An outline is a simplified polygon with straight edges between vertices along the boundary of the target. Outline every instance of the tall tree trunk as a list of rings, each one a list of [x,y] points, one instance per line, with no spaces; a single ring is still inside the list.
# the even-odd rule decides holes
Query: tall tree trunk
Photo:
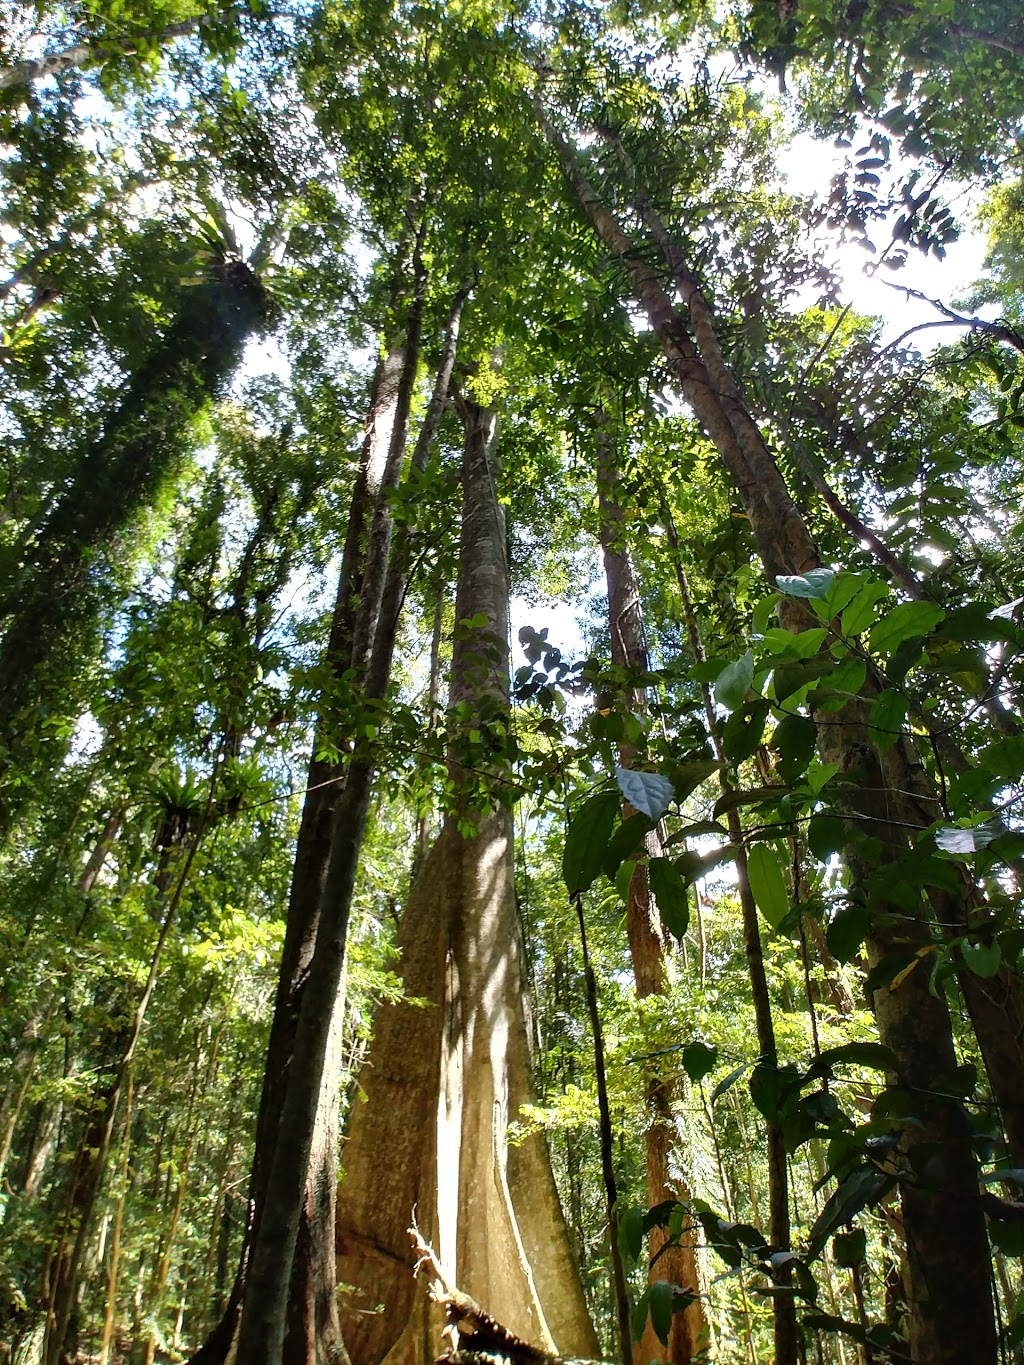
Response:
[[[898,1059],[897,1081],[913,1095],[916,1124],[905,1127],[902,1158],[909,1164],[933,1152],[933,1175],[924,1180],[917,1173],[901,1180],[910,1282],[910,1346],[913,1359],[923,1365],[953,1365],[960,1360],[994,1358],[996,1337],[988,1270],[988,1244],[967,1117],[961,1104],[946,1095],[946,1084],[957,1063],[946,999],[929,992],[927,973],[919,964],[894,987],[874,991],[874,1006],[880,1037]],[[574,151],[550,121],[538,95],[535,100],[536,115],[580,203],[603,242],[627,270],[634,291],[664,349],[685,397],[710,437],[742,500],[769,582],[781,574],[798,574],[820,566],[816,547],[776,465],[747,409],[732,375],[712,375],[650,266],[584,177]],[[844,772],[860,770],[859,787],[849,800],[849,812],[880,841],[884,859],[899,859],[909,848],[900,818],[907,805],[901,790],[914,790],[913,766],[899,743],[885,767],[870,740],[865,703],[856,700],[819,727],[819,750],[826,761],[837,761]],[[923,904],[915,917],[902,905],[889,905],[880,900],[873,904],[868,946],[873,962],[905,949],[927,949],[933,940]],[[808,624],[805,609],[788,598],[783,607],[785,625],[797,630]],[[861,884],[870,873],[857,846],[849,847],[846,861]],[[899,751],[908,781],[894,784],[891,771]]]
[[[223,1318],[194,1358],[195,1365],[214,1365],[226,1359],[234,1337],[245,1289],[249,1252],[261,1219],[305,988],[316,945],[336,808],[342,797],[346,769],[317,756],[344,732],[344,709],[328,690],[321,699],[295,860],[283,952],[260,1105],[250,1195],[250,1216],[239,1271]],[[376,662],[371,660],[370,671],[379,673],[384,654],[389,658],[405,583],[404,573],[393,559],[382,576],[379,553],[369,571],[378,577],[369,594],[360,592],[368,575],[367,544],[371,534],[390,536],[390,522],[385,517],[372,527],[375,506],[387,507],[381,490],[392,485],[399,474],[417,355],[424,272],[415,263],[414,297],[406,335],[389,346],[379,362],[373,383],[363,448],[352,499],[326,662],[337,683],[353,665],[358,614],[379,600],[376,616],[383,623]],[[305,1365],[344,1357],[336,1308],[333,1238],[338,1106],[336,1050],[340,1020],[332,1021],[326,1052],[292,1276],[283,1360],[290,1365]],[[448,318],[436,382],[409,464],[422,472],[443,411],[455,358],[462,309],[470,290],[458,291]],[[392,307],[400,306],[403,281],[393,290]],[[340,992],[333,1011],[341,1010]]]
[[[602,412],[596,429],[597,475],[601,542],[606,580],[612,665],[637,673],[648,669],[639,584],[624,536],[625,521],[618,495],[618,475],[614,437]],[[629,884],[627,927],[637,998],[666,994],[665,934],[651,893],[646,865],[637,863]],[[690,1200],[690,1192],[680,1181],[669,1178],[669,1157],[673,1142],[673,1085],[650,1070],[646,1078],[648,1112],[645,1151],[647,1195],[649,1208],[671,1199]],[[649,1280],[666,1280],[697,1294],[705,1279],[697,1260],[695,1219],[679,1245],[664,1251],[668,1236],[666,1229],[652,1229],[649,1241],[651,1261]],[[673,1365],[686,1365],[710,1337],[704,1299],[697,1297],[687,1310],[674,1314],[668,1344],[662,1357]],[[641,1339],[634,1346],[635,1365],[644,1365],[664,1352],[649,1319]],[[643,688],[632,688],[625,697],[630,710],[645,712],[646,694]],[[623,744],[619,749],[619,763],[628,769],[635,756],[635,747]],[[657,830],[647,836],[647,853],[657,856],[662,850]]]
[[[344,966],[345,943],[361,845],[371,801],[375,769],[371,744],[362,738],[356,743],[330,819],[327,856],[321,872],[316,927],[287,1062],[287,1075],[276,1116],[276,1128],[265,1148],[266,1184],[262,1209],[253,1230],[244,1287],[238,1346],[238,1359],[277,1365],[282,1359],[292,1269],[298,1242],[317,1113]],[[385,612],[392,529],[390,494],[401,476],[409,409],[415,376],[424,281],[418,243],[414,252],[415,284],[409,313],[406,352],[396,393],[394,426],[373,509],[361,579],[351,578],[359,586],[350,637],[352,665],[366,700],[381,701],[386,693],[397,626],[397,613]]]
[[[596,1349],[542,1136],[509,1147],[506,1126],[532,1094],[529,1040],[523,1004],[521,939],[514,898],[511,816],[502,806],[482,813],[463,796],[458,813],[449,817],[418,875],[399,932],[406,999],[378,1010],[374,1040],[360,1080],[367,1099],[356,1107],[345,1147],[338,1222],[339,1276],[357,1291],[345,1312],[344,1330],[353,1365],[426,1365],[437,1353],[439,1338],[422,1297],[414,1295],[408,1228],[414,1209],[450,1277],[503,1322],[538,1345],[573,1355],[593,1355]],[[502,731],[508,719],[508,587],[503,509],[496,499],[495,415],[467,401],[461,405],[466,426],[457,622],[483,618],[483,626],[457,626],[453,652],[451,704],[454,716]],[[451,758],[453,781],[460,782],[457,751]],[[426,1009],[410,1002],[409,996],[430,1001]]]
[[[0,735],[6,750],[0,770],[0,828],[24,793],[18,786],[12,795],[1,790],[5,772],[16,765],[23,747],[29,755],[43,719],[49,734],[55,717],[74,717],[81,700],[80,664],[94,649],[102,596],[102,573],[96,561],[119,554],[119,541],[141,510],[149,504],[183,452],[188,424],[229,378],[248,338],[265,318],[267,305],[261,284],[242,261],[224,261],[203,284],[183,291],[178,316],[124,385],[117,407],[108,412],[99,435],[81,451],[72,481],[47,514],[13,582],[0,594],[0,619],[4,620],[0,654]]]

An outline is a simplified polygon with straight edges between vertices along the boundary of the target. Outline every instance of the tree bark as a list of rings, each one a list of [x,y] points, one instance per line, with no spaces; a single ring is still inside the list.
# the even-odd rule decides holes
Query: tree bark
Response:
[[[425,1365],[437,1355],[439,1325],[415,1299],[407,1229],[414,1206],[431,1228],[442,1264],[458,1272],[476,1298],[533,1340],[558,1343],[572,1354],[591,1354],[596,1344],[572,1259],[543,1139],[534,1135],[515,1148],[508,1145],[505,1128],[532,1093],[513,879],[511,817],[505,809],[473,810],[463,795],[458,814],[448,817],[415,882],[399,933],[406,999],[379,1009],[371,1052],[360,1079],[367,1100],[357,1106],[344,1150],[338,1221],[339,1277],[357,1291],[345,1310],[344,1333],[354,1365]],[[503,726],[508,716],[508,589],[503,511],[497,500],[494,414],[464,402],[466,428],[457,623],[484,616],[483,626],[457,626],[453,653],[451,703],[454,715]],[[453,780],[460,780],[457,751],[451,758]],[[411,996],[431,1002],[424,1008],[410,1003]]]
[[[294,1032],[273,1135],[264,1145],[267,1176],[260,1219],[254,1226],[242,1300],[237,1358],[274,1365],[283,1360],[291,1275],[298,1243],[319,1101],[324,1085],[332,1026],[343,977],[345,942],[361,844],[372,797],[375,767],[371,747],[363,740],[353,744],[352,757],[332,810],[326,840],[328,852],[321,868],[315,931],[308,938],[312,948],[295,1019]],[[355,599],[348,588],[343,564],[340,624],[348,635],[353,678],[367,700],[382,701],[386,692],[398,618],[382,620],[381,605],[386,587],[392,527],[389,493],[396,487],[402,470],[408,415],[416,369],[424,276],[416,247],[414,251],[414,280],[403,359],[395,389],[393,429],[372,507],[372,517],[358,579],[353,561],[346,578],[359,587]],[[321,1170],[316,1179],[321,1187],[327,1173]]]
[[[260,282],[241,261],[223,261],[203,284],[183,292],[177,318],[126,382],[116,407],[108,413],[100,434],[81,451],[73,479],[57,499],[38,530],[17,575],[0,597],[3,632],[0,652],[0,735],[6,747],[0,778],[17,766],[22,749],[33,762],[32,741],[44,719],[48,734],[54,718],[73,716],[81,700],[81,662],[94,648],[100,611],[102,576],[96,561],[118,553],[120,537],[154,496],[182,453],[187,425],[231,375],[247,339],[266,318],[267,302]],[[12,807],[22,798],[23,787],[0,791],[0,827],[10,821]]]
[[[0,89],[7,89],[49,77],[57,77],[71,70],[96,67],[105,63],[115,56],[132,56],[138,51],[141,44],[155,42],[162,44],[195,32],[205,16],[196,17],[170,24],[159,30],[151,30],[137,36],[68,45],[68,47],[40,58],[21,61],[0,70]]]
[[[639,584],[624,536],[625,521],[618,493],[618,474],[614,441],[604,413],[600,413],[596,433],[599,526],[607,590],[612,665],[637,673],[648,669],[648,655],[644,636]],[[630,881],[627,910],[627,928],[636,993],[639,1000],[667,993],[666,937],[651,893],[646,865],[637,863]],[[669,1156],[673,1141],[672,1103],[674,1086],[649,1069],[646,1076],[647,1122],[645,1153],[647,1200],[650,1208],[673,1198],[688,1202],[692,1194],[680,1181],[669,1178]],[[674,1314],[667,1347],[663,1348],[649,1319],[633,1351],[635,1365],[661,1357],[674,1365],[686,1365],[710,1336],[704,1298],[697,1298],[683,1311]],[[666,1280],[696,1295],[706,1279],[698,1262],[695,1220],[690,1220],[678,1245],[664,1251],[669,1234],[662,1228],[652,1229],[649,1238],[650,1259],[649,1281]],[[629,710],[646,712],[646,690],[636,687],[626,694]],[[619,745],[619,763],[629,768],[636,754],[633,746]],[[663,850],[656,830],[646,837],[647,852],[656,857]],[[625,806],[624,819],[634,811]]]
[[[966,1115],[960,1103],[935,1096],[957,1065],[946,999],[930,994],[926,970],[919,964],[895,986],[873,993],[880,1038],[898,1059],[898,1082],[909,1089],[920,1125],[904,1128],[903,1151],[908,1165],[930,1151],[936,1154],[931,1179],[906,1171],[901,1181],[910,1281],[910,1349],[919,1365],[951,1365],[968,1358],[994,1358],[996,1337],[988,1271],[988,1245]],[[538,94],[533,102],[537,117],[579,201],[602,241],[620,260],[679,381],[683,394],[712,440],[738,492],[770,583],[780,574],[798,574],[821,565],[813,539],[730,374],[728,385],[715,383],[657,277],[585,178],[572,148],[551,122]],[[908,847],[905,831],[892,817],[907,808],[902,790],[913,790],[912,765],[900,743],[892,748],[888,766],[901,759],[908,780],[893,784],[870,740],[864,702],[853,702],[818,729],[821,758],[839,762],[844,773],[858,772],[860,785],[847,807],[880,840],[888,858],[902,857]],[[933,940],[923,905],[915,917],[903,906],[874,902],[868,944],[874,962],[905,948],[928,950]],[[793,630],[809,624],[799,603],[785,600],[783,620]],[[846,858],[856,879],[863,883],[869,873],[856,846],[849,847]]]

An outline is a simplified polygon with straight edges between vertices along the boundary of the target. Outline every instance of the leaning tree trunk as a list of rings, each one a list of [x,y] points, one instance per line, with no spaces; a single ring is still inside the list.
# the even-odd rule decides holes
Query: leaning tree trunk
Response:
[[[603,413],[599,415],[596,433],[599,527],[606,581],[613,666],[638,674],[648,669],[639,584],[624,536],[625,519],[618,498],[618,474],[613,436]],[[637,998],[642,999],[667,993],[664,931],[651,892],[646,864],[637,863],[630,880],[627,910],[627,930]],[[673,1142],[673,1083],[648,1070],[646,1081],[648,1111],[645,1150],[647,1198],[650,1208],[673,1198],[688,1202],[692,1195],[679,1179],[670,1178],[669,1157]],[[662,1358],[674,1365],[686,1365],[709,1340],[709,1326],[704,1299],[697,1297],[683,1312],[674,1313],[667,1348],[663,1348],[648,1317],[641,1339],[634,1346],[635,1365]],[[696,1220],[691,1219],[679,1245],[664,1249],[670,1237],[665,1229],[652,1229],[649,1240],[649,1281],[666,1280],[696,1294],[701,1290],[704,1280],[696,1249]],[[635,685],[625,695],[629,710],[646,711],[646,691]],[[636,753],[634,745],[619,746],[619,763],[630,768]],[[647,853],[658,856],[662,848],[657,830],[647,836]],[[634,813],[631,807],[624,808],[624,818]]]
[[[919,964],[896,984],[873,992],[880,1038],[897,1059],[897,1081],[914,1095],[914,1123],[903,1130],[902,1157],[907,1169],[900,1183],[908,1254],[910,1351],[918,1365],[954,1365],[966,1359],[991,1360],[996,1354],[996,1334],[989,1279],[987,1237],[968,1120],[962,1104],[947,1092],[957,1062],[946,998],[929,990],[927,970]],[[742,502],[769,581],[782,574],[799,574],[821,566],[814,541],[722,357],[704,298],[697,289],[689,301],[690,319],[700,342],[700,352],[652,268],[585,178],[573,149],[549,119],[538,94],[534,102],[537,118],[580,204],[602,241],[627,270],[635,297],[646,312],[685,397],[714,444]],[[818,742],[822,759],[837,761],[845,773],[858,769],[860,785],[847,801],[854,822],[880,840],[883,860],[895,861],[908,853],[904,790],[914,791],[916,765],[902,742],[892,747],[885,765],[870,739],[866,704],[858,699],[819,725]],[[889,904],[880,890],[873,903],[867,950],[873,962],[910,949],[929,951],[933,942],[929,913],[922,902],[914,916],[904,904]],[[797,601],[783,602],[784,624],[795,631],[817,622]],[[863,885],[871,873],[856,842],[845,853],[854,878]],[[927,1152],[933,1153],[927,1179],[909,1170],[914,1161],[921,1167]],[[894,782],[893,764],[904,770]]]
[[[3,631],[0,647],[0,736],[5,750],[0,779],[23,750],[29,756],[42,735],[41,722],[51,734],[54,719],[74,716],[81,698],[80,664],[95,648],[102,598],[102,562],[118,556],[118,543],[142,509],[151,502],[184,450],[188,425],[231,375],[247,339],[266,317],[267,302],[260,282],[242,261],[224,261],[203,284],[184,290],[177,318],[126,382],[117,405],[106,417],[100,432],[80,453],[72,481],[44,519],[17,575],[0,596]],[[0,825],[10,818],[10,793],[2,793]]]
[[[455,751],[450,771],[464,792],[417,876],[399,933],[406,998],[379,1010],[373,1043],[359,1083],[367,1098],[356,1107],[345,1148],[338,1220],[339,1278],[355,1288],[344,1312],[344,1332],[353,1365],[427,1365],[439,1350],[438,1323],[416,1300],[407,1229],[415,1211],[446,1269],[479,1302],[529,1341],[571,1355],[592,1355],[597,1346],[571,1253],[544,1141],[538,1134],[510,1147],[506,1127],[532,1095],[530,1052],[524,1004],[520,929],[515,908],[511,814],[500,804],[485,810],[468,799]],[[501,737],[508,720],[508,588],[503,511],[496,498],[495,421],[493,414],[467,401],[462,406],[466,430],[463,476],[463,511],[451,696],[452,716]]]

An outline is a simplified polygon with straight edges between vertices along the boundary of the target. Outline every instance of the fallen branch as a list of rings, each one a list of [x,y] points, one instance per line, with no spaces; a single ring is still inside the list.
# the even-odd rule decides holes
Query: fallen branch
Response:
[[[499,1323],[471,1298],[449,1282],[433,1250],[423,1237],[414,1219],[408,1230],[416,1257],[414,1274],[428,1274],[427,1295],[444,1310],[445,1324],[443,1331],[444,1347],[435,1365],[570,1365],[560,1357],[533,1346]],[[595,1365],[595,1362],[574,1362],[574,1365]]]

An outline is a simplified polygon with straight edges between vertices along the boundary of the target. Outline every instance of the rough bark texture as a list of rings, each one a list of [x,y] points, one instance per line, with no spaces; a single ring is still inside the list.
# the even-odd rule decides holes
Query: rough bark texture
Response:
[[[624,537],[624,518],[618,498],[614,438],[603,420],[596,431],[600,532],[606,581],[613,665],[639,672],[648,667],[638,580]],[[665,936],[650,889],[646,866],[638,863],[629,884],[627,927],[636,992],[639,999],[666,994]],[[670,1178],[669,1159],[675,1133],[672,1117],[673,1085],[650,1071],[646,1078],[648,1114],[645,1141],[646,1188],[649,1208],[671,1199],[690,1200],[690,1192],[679,1180]],[[685,1311],[674,1314],[667,1347],[662,1346],[648,1318],[642,1338],[632,1347],[636,1365],[655,1359],[686,1365],[708,1340],[709,1327],[703,1299],[697,1299]],[[669,1233],[663,1228],[652,1229],[648,1242],[651,1261],[649,1280],[666,1280],[698,1293],[705,1279],[697,1256],[694,1227],[679,1246],[663,1251]],[[647,708],[644,689],[634,689],[626,700],[631,709],[642,712]],[[635,753],[631,746],[619,746],[619,764],[628,768]],[[656,856],[662,851],[656,831],[648,836],[648,852]],[[627,806],[623,815],[634,813]]]
[[[262,1213],[305,985],[316,942],[334,811],[342,791],[344,766],[319,756],[336,736],[338,725],[337,699],[329,690],[321,697],[293,868],[286,927],[257,1124],[249,1198],[250,1214],[238,1274],[221,1322],[193,1358],[195,1365],[218,1365],[226,1359],[237,1329],[250,1247]],[[404,348],[396,343],[384,349],[373,380],[360,461],[350,501],[348,523],[325,662],[336,684],[351,664],[354,625],[363,566],[366,529],[382,478],[394,430],[398,388],[405,357]],[[317,1362],[317,1355],[304,1356],[310,1337],[319,1338],[327,1360],[340,1338],[334,1306],[333,1265],[318,1265],[314,1230],[332,1223],[337,1143],[337,1098],[333,1090],[319,1107],[299,1234],[300,1251],[293,1272],[286,1350],[289,1362]]]
[[[875,992],[874,1002],[880,1037],[898,1059],[897,1081],[910,1091],[921,1127],[906,1126],[903,1141],[908,1171],[900,1183],[908,1251],[910,1351],[919,1365],[955,1365],[965,1359],[993,1359],[996,1349],[995,1323],[989,1284],[987,1235],[977,1192],[977,1170],[967,1138],[968,1122],[962,1106],[933,1096],[956,1064],[947,1002],[929,993],[926,971],[918,965],[894,987]],[[536,115],[580,203],[603,242],[620,260],[697,418],[704,426],[739,494],[770,582],[779,574],[798,574],[819,566],[817,550],[806,525],[730,374],[713,378],[656,275],[583,175],[572,147],[551,123],[538,96],[535,100]],[[892,821],[910,814],[905,793],[915,791],[916,762],[902,741],[891,748],[885,769],[871,743],[863,704],[858,701],[819,727],[819,753],[859,779],[846,804],[860,825],[881,840],[889,858],[900,858],[909,848],[905,829]],[[879,898],[873,905],[868,950],[875,961],[904,948],[927,949],[933,940],[928,916],[922,903],[916,916]],[[793,630],[808,625],[805,609],[791,599],[784,604],[783,623]],[[870,875],[854,842],[846,851],[848,864],[862,885]],[[717,338],[708,353],[716,361]]]
[[[338,1217],[339,1279],[354,1288],[344,1311],[343,1328],[353,1365],[425,1365],[437,1355],[439,1322],[416,1301],[407,1226],[415,1209],[443,1264],[483,1306],[529,1340],[573,1354],[588,1354],[596,1343],[572,1259],[546,1151],[539,1135],[510,1148],[506,1126],[532,1094],[513,875],[511,817],[504,809],[482,814],[465,809],[448,820],[416,879],[399,933],[406,1000],[381,1007],[361,1085],[366,1099],[357,1105],[344,1151]],[[459,631],[453,653],[452,705],[485,706],[490,720],[507,713],[508,590],[503,513],[495,494],[494,415],[465,402],[466,437],[463,482],[463,521],[456,620],[483,615],[487,624]]]
[[[374,758],[365,743],[353,756],[334,805],[326,835],[327,855],[320,864],[315,933],[296,1016],[287,1077],[267,1154],[263,1209],[253,1232],[242,1305],[238,1356],[273,1365],[282,1360],[290,1301],[289,1284],[303,1220],[311,1155],[317,1144],[317,1115],[329,1065],[332,1022],[341,989],[349,913],[374,782]],[[377,629],[390,548],[391,516],[387,493],[397,485],[402,466],[410,397],[418,352],[418,305],[414,298],[394,402],[394,423],[374,502],[369,536],[359,565],[352,562],[339,587],[339,602],[350,644],[348,654],[366,699],[382,699],[386,693],[397,620]],[[314,1176],[320,1188],[329,1174],[322,1171]],[[352,584],[358,584],[358,597],[352,597]],[[344,619],[353,604],[354,616]]]

